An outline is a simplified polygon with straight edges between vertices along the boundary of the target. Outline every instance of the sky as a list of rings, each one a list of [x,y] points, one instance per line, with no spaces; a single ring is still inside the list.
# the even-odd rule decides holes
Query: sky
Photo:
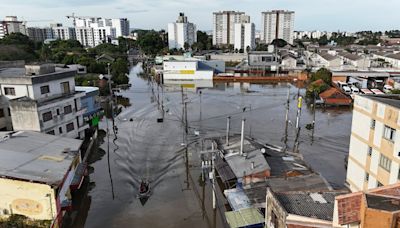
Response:
[[[60,22],[66,25],[72,26],[72,21],[65,17],[74,13],[80,16],[90,16],[110,18],[128,18],[132,28],[155,29],[167,29],[167,22],[173,22],[177,19],[179,12],[184,12],[189,21],[197,25],[198,30],[212,30],[212,12],[227,10],[243,11],[251,17],[251,21],[256,24],[256,29],[261,30],[261,12],[276,9],[295,10],[295,30],[304,31],[320,30],[325,31],[349,31],[374,30],[372,31],[400,29],[400,0],[280,0],[0,0],[0,18],[9,15],[13,15],[28,22],[27,26],[44,26],[50,23]]]

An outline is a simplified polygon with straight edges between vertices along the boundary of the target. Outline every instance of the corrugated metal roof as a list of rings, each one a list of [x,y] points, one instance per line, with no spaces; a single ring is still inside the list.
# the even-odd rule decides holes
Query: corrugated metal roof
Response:
[[[246,208],[248,209],[244,209],[237,211],[235,211],[225,212],[225,216],[228,224],[229,224],[231,228],[244,227],[252,225],[261,224],[263,224],[265,220],[263,216],[257,209],[253,208]]]

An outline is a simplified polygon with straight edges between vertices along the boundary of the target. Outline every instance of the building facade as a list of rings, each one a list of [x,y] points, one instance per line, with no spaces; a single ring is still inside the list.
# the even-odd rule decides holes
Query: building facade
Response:
[[[66,27],[61,24],[54,24],[56,25],[52,25],[51,27],[53,34],[53,38],[55,39],[68,40],[73,39],[71,40],[76,40],[76,32],[74,28],[70,27]]]
[[[116,38],[123,36],[129,36],[130,24],[128,19],[126,18],[119,18],[117,19],[111,19],[112,27],[115,28],[115,32]]]
[[[185,45],[185,43],[190,46],[197,41],[197,34],[196,25],[192,23],[188,22],[187,17],[182,13],[179,14],[178,20],[174,23],[169,23],[168,26],[168,41],[169,49],[184,49]]]
[[[274,10],[272,11],[262,12],[262,27],[261,40],[269,45],[274,39],[282,39],[291,44],[293,44],[294,23],[295,11]]]
[[[213,12],[213,45],[219,46],[220,45],[234,45],[235,41],[235,23],[250,23],[250,17],[243,12],[229,11],[224,11],[220,12]]]
[[[400,95],[385,95],[383,96],[373,95],[371,96],[356,96],[354,102],[353,117],[349,153],[346,182],[353,192],[375,188],[384,185],[388,185],[398,182],[400,178],[400,133],[400,120],[399,116],[400,104]]]
[[[255,27],[254,23],[237,23],[234,30],[235,32],[235,37],[234,48],[238,50],[242,50],[245,52],[250,51],[254,49],[256,45],[255,42]]]
[[[29,37],[31,39],[37,42],[42,42],[47,39],[52,39],[54,38],[53,31],[51,28],[44,28],[32,27],[28,27],[27,30],[27,34]]]
[[[28,65],[23,68],[11,68],[0,70],[0,83],[1,95],[7,98],[10,110],[12,123],[14,130],[28,130],[69,137],[70,138],[83,138],[88,125],[84,123],[83,116],[85,109],[81,107],[81,99],[86,93],[75,91],[75,83],[74,78],[76,71],[68,69],[59,69],[50,64],[43,65]]]

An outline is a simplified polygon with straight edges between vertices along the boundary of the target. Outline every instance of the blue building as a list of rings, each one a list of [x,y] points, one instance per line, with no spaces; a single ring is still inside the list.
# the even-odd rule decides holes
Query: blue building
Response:
[[[99,113],[100,109],[101,109],[100,104],[97,100],[97,98],[99,95],[99,89],[98,87],[94,87],[76,86],[74,90],[79,91],[86,93],[84,94],[86,95],[81,98],[81,102],[82,108],[86,108],[86,112],[83,115],[84,119],[87,121],[91,120],[94,117]]]

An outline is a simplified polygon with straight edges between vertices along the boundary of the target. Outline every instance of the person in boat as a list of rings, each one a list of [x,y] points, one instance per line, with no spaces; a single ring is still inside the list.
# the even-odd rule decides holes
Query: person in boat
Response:
[[[146,193],[148,191],[148,187],[149,187],[147,182],[143,180],[142,181],[140,187],[140,193]]]

